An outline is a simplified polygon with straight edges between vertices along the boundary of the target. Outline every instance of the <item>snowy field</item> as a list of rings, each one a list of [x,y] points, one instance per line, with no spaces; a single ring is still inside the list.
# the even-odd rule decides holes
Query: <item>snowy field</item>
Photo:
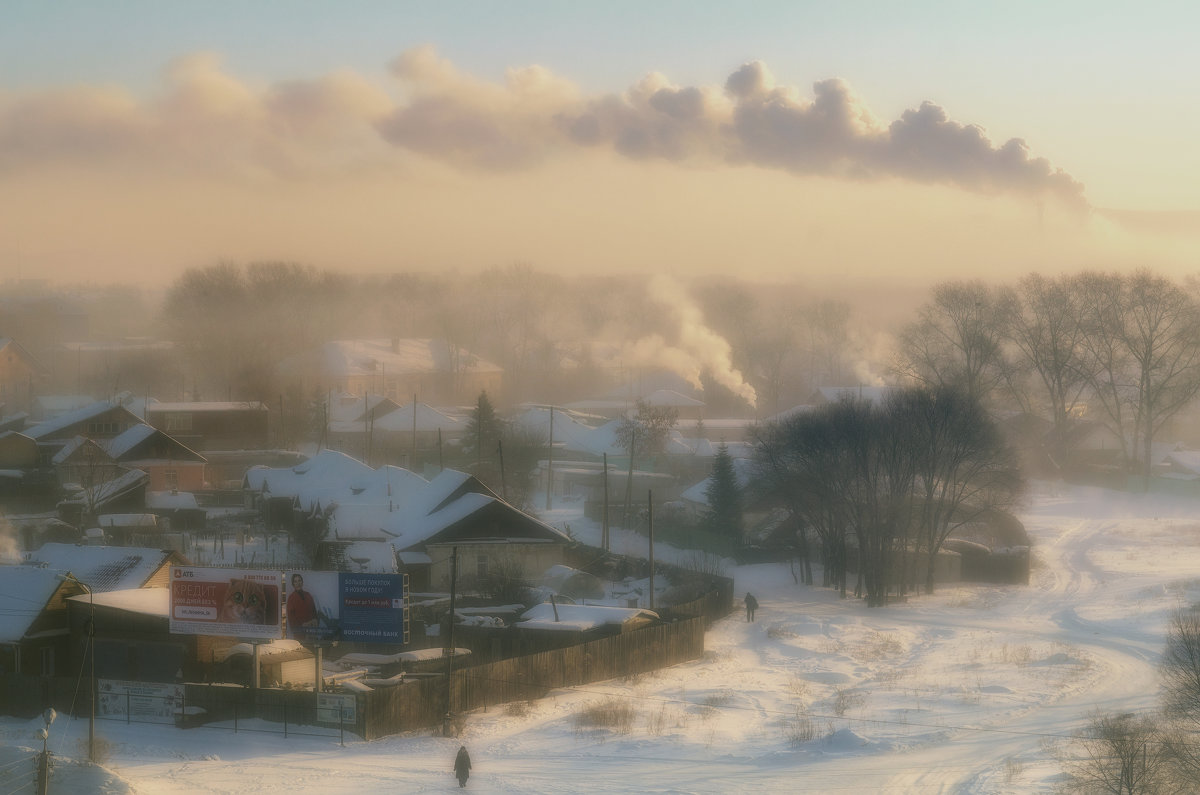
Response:
[[[1155,708],[1157,663],[1171,611],[1200,600],[1200,502],[1042,484],[1021,515],[1036,545],[1031,586],[945,586],[938,593],[873,611],[823,589],[795,585],[786,565],[730,567],[738,595],[751,590],[762,604],[754,624],[737,612],[709,631],[704,659],[640,677],[557,691],[544,700],[469,714],[460,740],[419,733],[374,741],[313,737],[97,723],[107,754],[103,772],[69,762],[86,747],[87,722],[61,717],[50,732],[57,761],[51,792],[269,793],[458,792],[450,767],[459,743],[466,743],[475,764],[468,790],[504,793],[714,793],[719,792],[1050,793],[1063,777],[1058,759],[1092,710],[1139,712]],[[41,722],[0,718],[0,792],[33,792],[30,757]],[[576,506],[562,505],[548,518],[594,544],[597,529],[578,517]],[[617,537],[616,552],[637,553],[645,542],[630,535]],[[614,716],[618,724],[606,729],[584,713]]]

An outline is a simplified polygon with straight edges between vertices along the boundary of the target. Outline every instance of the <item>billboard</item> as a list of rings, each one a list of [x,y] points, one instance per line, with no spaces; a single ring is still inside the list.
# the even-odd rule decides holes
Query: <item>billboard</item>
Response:
[[[316,571],[293,571],[285,572],[284,580],[286,591],[285,607],[286,625],[286,637],[308,644],[323,643],[340,639],[340,590],[338,572]]]
[[[176,634],[213,635],[269,639],[281,637],[280,571],[255,571],[184,566],[173,566],[170,570],[169,609],[169,632]]]
[[[407,575],[387,574],[360,574],[341,572],[289,571],[285,575],[286,593],[287,636],[305,643],[321,643],[335,641],[400,644],[408,643],[408,612],[406,596]]]

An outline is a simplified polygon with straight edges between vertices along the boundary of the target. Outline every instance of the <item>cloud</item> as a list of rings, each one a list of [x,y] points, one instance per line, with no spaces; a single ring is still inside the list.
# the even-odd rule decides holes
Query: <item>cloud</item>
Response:
[[[289,176],[417,156],[467,169],[515,171],[587,150],[604,149],[635,161],[654,160],[703,166],[748,165],[794,174],[946,185],[974,192],[1059,197],[1069,204],[1083,205],[1083,188],[1076,180],[1032,154],[1019,138],[995,145],[980,126],[953,121],[944,109],[928,101],[885,125],[843,79],[814,82],[810,95],[780,83],[764,64],[752,61],[735,69],[722,86],[681,86],[653,71],[623,92],[585,96],[577,86],[539,66],[509,69],[499,84],[468,75],[427,46],[404,52],[389,65],[390,86],[349,71],[259,87],[226,72],[215,54],[199,53],[178,59],[165,70],[160,94],[144,100],[120,88],[89,86],[30,93],[0,103],[0,169],[38,168],[46,165],[134,160],[175,169],[257,171]]]

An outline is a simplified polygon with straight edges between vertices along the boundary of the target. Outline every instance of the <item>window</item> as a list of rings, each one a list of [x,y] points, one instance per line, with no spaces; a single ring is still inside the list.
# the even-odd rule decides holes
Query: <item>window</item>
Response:
[[[115,435],[121,432],[120,424],[116,422],[90,422],[88,425],[88,435]]]
[[[166,416],[166,430],[168,433],[173,432],[188,431],[192,431],[192,417],[191,413],[168,413]]]
[[[44,676],[52,676],[55,674],[54,667],[54,649],[49,647],[41,648],[41,674]]]
[[[488,557],[484,554],[478,554],[476,561],[476,577],[479,579],[483,579],[487,577],[488,573]]]
[[[164,472],[164,485],[166,489],[172,492],[177,492],[179,487],[178,471],[174,470],[168,470]]]

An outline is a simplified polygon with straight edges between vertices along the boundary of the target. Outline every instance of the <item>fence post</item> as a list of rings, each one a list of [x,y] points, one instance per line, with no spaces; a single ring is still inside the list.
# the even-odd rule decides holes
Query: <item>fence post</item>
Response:
[[[234,706],[234,730],[236,734],[238,731],[238,703],[235,699],[233,706]]]
[[[126,709],[127,725],[130,725],[131,721],[131,698],[130,694],[127,689],[126,696]]]
[[[286,698],[282,703],[284,734],[285,740],[288,736],[287,706]]]

